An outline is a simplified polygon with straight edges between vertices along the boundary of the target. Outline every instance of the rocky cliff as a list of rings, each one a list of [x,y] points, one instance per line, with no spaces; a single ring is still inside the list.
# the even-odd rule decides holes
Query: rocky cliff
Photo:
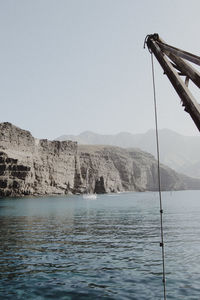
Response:
[[[200,140],[199,136],[185,136],[177,133],[171,130],[165,129],[161,129],[159,132],[160,156],[160,161],[174,170],[179,173],[184,173],[185,175],[200,178]],[[90,144],[94,145],[99,144],[116,146],[124,148],[139,148],[144,151],[150,153],[155,156],[156,154],[156,145],[155,136],[156,138],[155,130],[150,130],[143,134],[132,134],[127,132],[123,132],[113,135],[103,135],[88,131],[83,132],[78,135],[65,135],[61,136],[56,139],[61,141],[68,140],[76,141],[80,144]]]
[[[56,141],[40,140],[33,138],[30,132],[23,130],[8,123],[2,123],[0,126],[0,196],[7,196],[28,195],[37,194],[62,194],[67,193],[73,189],[76,172],[75,166],[77,157],[77,143],[69,141],[66,141],[61,143]]]
[[[102,193],[124,191],[136,191],[157,190],[157,163],[155,159],[152,155],[137,149],[123,149],[118,147],[108,146],[78,146],[76,142],[68,141],[52,141],[35,139],[30,132],[21,129],[9,123],[0,123],[0,197],[12,196],[33,195],[57,194],[80,193]],[[200,189],[200,180],[193,179],[179,174],[169,168],[162,165],[161,172],[162,190],[192,189]]]

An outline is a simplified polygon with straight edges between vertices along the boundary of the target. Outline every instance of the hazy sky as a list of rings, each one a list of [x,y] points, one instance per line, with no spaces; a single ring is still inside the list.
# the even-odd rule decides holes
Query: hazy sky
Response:
[[[143,43],[146,35],[157,31],[165,41],[173,45],[200,55],[200,0],[194,0],[150,0],[16,0],[0,0],[0,99],[1,103],[0,116],[0,122],[8,121],[24,129],[30,130],[35,137],[52,139],[63,134],[77,134],[85,130],[89,130],[104,134],[112,134],[124,131],[135,133],[143,133],[154,126],[153,96],[150,57],[148,50],[143,50]],[[157,96],[158,106],[159,128],[168,128],[186,135],[198,134],[196,127],[188,114],[184,112],[177,95],[170,83],[155,60]]]

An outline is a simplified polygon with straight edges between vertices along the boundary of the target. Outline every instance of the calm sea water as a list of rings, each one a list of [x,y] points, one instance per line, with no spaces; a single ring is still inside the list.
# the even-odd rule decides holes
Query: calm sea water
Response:
[[[107,195],[99,195],[96,200],[87,200],[80,196],[31,198],[5,199],[0,199],[0,299],[116,299],[163,299],[162,270],[160,239],[159,206],[158,193],[131,193]],[[166,258],[167,299],[200,299],[200,191],[182,191],[180,192],[166,192],[162,194],[164,213],[164,233]]]

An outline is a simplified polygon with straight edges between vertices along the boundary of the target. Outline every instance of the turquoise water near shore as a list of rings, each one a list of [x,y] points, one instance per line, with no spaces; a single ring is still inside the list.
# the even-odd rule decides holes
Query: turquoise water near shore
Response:
[[[161,249],[159,245],[160,241],[159,200],[157,193],[149,192],[145,193],[128,193],[104,195],[98,195],[96,200],[85,199],[81,196],[27,198],[5,199],[0,199],[0,299],[159,299],[163,299]],[[167,299],[200,299],[200,191],[162,192],[164,213],[164,233],[166,258]]]

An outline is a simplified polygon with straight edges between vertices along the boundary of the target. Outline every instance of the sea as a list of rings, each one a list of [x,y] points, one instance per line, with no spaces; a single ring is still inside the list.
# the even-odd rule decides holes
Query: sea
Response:
[[[140,299],[163,299],[162,249],[160,245],[160,217],[159,196],[157,192],[126,193],[98,195],[96,199],[85,199],[82,195],[42,197],[6,198],[0,200],[0,299],[27,299],[41,300],[46,299]],[[173,191],[171,192],[162,192],[164,241],[165,248],[166,299],[200,299],[200,191]]]

